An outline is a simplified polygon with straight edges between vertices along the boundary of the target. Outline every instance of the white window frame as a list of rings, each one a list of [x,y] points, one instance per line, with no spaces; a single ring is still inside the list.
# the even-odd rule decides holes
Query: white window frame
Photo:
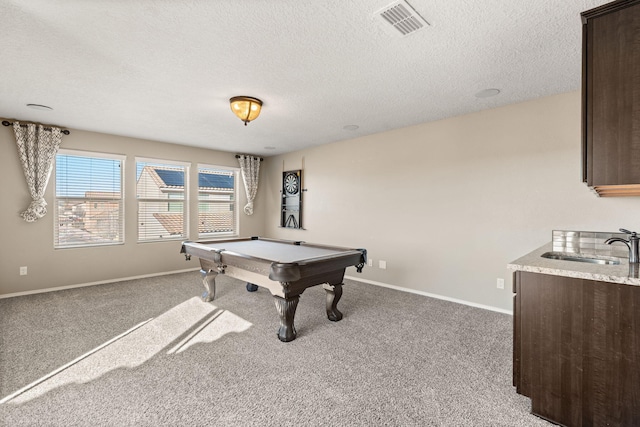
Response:
[[[141,157],[135,156],[136,180],[136,225],[137,243],[149,243],[167,241],[180,241],[188,239],[189,233],[189,180],[191,163],[179,161],[163,159]],[[171,202],[171,198],[138,198],[138,163],[149,163],[160,166],[176,167],[180,167],[184,168],[184,187],[183,191],[184,196],[183,200],[183,226],[182,235],[153,238],[140,238],[140,202],[155,203],[163,203],[169,206]]]
[[[212,238],[221,237],[238,236],[240,227],[239,220],[238,184],[239,179],[241,179],[240,172],[240,168],[221,166],[209,164],[197,164],[197,180],[196,184],[198,196],[197,197],[198,223],[198,238]],[[234,178],[233,200],[232,200],[234,207],[233,230],[228,232],[220,232],[200,233],[199,231],[200,213],[201,203],[212,204],[225,203],[226,205],[230,201],[208,200],[200,200],[200,194],[199,179],[200,169],[208,169],[233,172]]]
[[[53,243],[54,249],[70,249],[103,246],[124,245],[125,241],[125,176],[126,155],[110,153],[85,151],[68,149],[59,149],[56,155],[56,163],[54,163],[53,173],[54,177],[54,213],[53,218],[54,222],[53,237]],[[69,244],[61,245],[59,242],[59,233],[58,229],[61,220],[59,216],[58,202],[64,200],[70,201],[74,200],[103,201],[119,201],[120,206],[119,213],[120,217],[119,226],[120,240],[113,242],[106,242],[74,244]],[[57,155],[91,158],[96,158],[120,161],[120,199],[114,199],[110,198],[105,199],[86,197],[58,197],[57,192]]]

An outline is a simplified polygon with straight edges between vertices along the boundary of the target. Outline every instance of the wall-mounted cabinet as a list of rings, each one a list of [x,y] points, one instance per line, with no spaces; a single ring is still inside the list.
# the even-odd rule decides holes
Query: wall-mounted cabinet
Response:
[[[583,180],[601,196],[640,196],[640,0],[621,0],[582,13],[583,29],[583,85],[582,92],[583,114]]]
[[[281,203],[281,215],[280,226],[284,228],[289,228],[302,229],[302,170],[296,170],[283,172],[282,178]]]

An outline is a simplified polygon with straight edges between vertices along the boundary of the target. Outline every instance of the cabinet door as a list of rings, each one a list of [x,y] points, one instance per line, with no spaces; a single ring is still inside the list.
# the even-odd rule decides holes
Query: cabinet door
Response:
[[[583,14],[584,23],[583,70],[583,101],[585,110],[583,130],[583,143],[585,166],[583,177],[589,186],[640,184],[640,2],[635,0],[611,3]]]
[[[640,286],[634,286],[524,272],[516,277],[517,301],[514,314],[514,379],[518,392],[531,398],[532,413],[565,426],[599,425],[616,426],[640,426]]]
[[[302,170],[283,172],[281,196],[281,217],[280,226],[286,228],[291,228],[302,229]]]
[[[579,279],[569,279],[564,277],[522,272],[517,289],[518,306],[519,336],[520,365],[519,370],[520,388],[532,401],[532,413],[542,417],[567,426],[582,425],[582,358],[583,336],[582,313],[583,281]]]
[[[604,426],[640,426],[640,287],[593,281],[584,281],[587,286],[583,295],[583,326],[584,334],[583,357],[583,418],[585,425]]]

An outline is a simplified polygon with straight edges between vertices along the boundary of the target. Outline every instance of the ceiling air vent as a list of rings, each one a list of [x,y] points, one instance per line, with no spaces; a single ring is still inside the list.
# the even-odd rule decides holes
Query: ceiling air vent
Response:
[[[380,16],[383,20],[385,22],[391,25],[404,36],[411,34],[423,28],[427,25],[430,25],[425,19],[416,12],[410,4],[405,1],[397,1],[376,12],[376,15]]]

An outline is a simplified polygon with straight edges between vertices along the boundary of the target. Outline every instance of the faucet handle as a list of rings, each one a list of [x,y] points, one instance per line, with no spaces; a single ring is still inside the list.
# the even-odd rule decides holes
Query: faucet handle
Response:
[[[618,230],[624,233],[632,235],[630,236],[632,237],[636,237],[638,233],[630,231],[622,228],[621,228]]]

